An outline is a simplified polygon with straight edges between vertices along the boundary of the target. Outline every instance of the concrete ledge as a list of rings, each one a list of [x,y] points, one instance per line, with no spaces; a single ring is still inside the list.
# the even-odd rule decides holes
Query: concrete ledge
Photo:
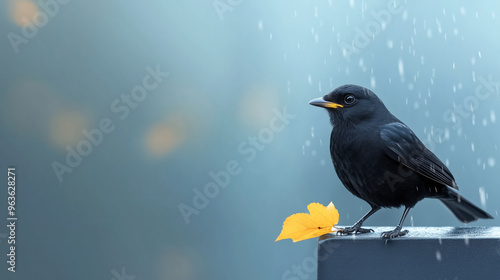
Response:
[[[328,234],[319,237],[318,256],[318,279],[385,279],[458,279],[500,279],[500,227],[461,227],[457,228],[449,227],[404,227],[410,231],[406,236],[390,240],[380,238],[381,232],[394,229],[391,227],[366,227],[375,229],[374,233],[346,236]]]

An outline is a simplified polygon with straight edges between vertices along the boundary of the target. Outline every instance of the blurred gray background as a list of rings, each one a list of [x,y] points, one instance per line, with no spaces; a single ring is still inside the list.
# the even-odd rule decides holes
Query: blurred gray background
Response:
[[[317,248],[317,239],[293,243],[289,240],[274,242],[287,215],[306,211],[309,202],[334,203],[340,214],[340,224],[349,226],[369,210],[368,205],[345,190],[335,174],[328,152],[330,128],[326,111],[308,105],[309,100],[324,95],[342,84],[351,83],[367,86],[379,95],[391,112],[405,122],[446,163],[455,175],[462,194],[497,218],[475,222],[472,226],[498,226],[500,192],[498,180],[500,161],[499,143],[500,73],[500,7],[496,1],[473,3],[466,1],[374,1],[295,1],[282,2],[230,0],[210,1],[103,1],[94,3],[78,0],[3,0],[0,5],[0,187],[0,222],[7,224],[7,167],[16,167],[17,261],[15,274],[6,271],[7,227],[0,227],[0,279],[295,279],[294,268],[303,269],[301,279],[315,279],[315,268],[308,265]],[[459,226],[463,225],[436,200],[424,200],[412,210],[405,226]],[[396,226],[403,209],[385,209],[368,219],[367,226]]]

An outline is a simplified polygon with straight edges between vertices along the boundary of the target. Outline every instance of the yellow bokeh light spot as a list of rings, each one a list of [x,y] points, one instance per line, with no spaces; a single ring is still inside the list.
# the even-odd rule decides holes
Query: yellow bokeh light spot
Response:
[[[281,107],[278,101],[277,91],[274,87],[266,85],[261,85],[259,86],[253,87],[246,91],[241,98],[239,104],[239,115],[241,122],[255,128],[261,128],[268,125],[268,123],[274,114],[273,109],[281,110]]]
[[[193,261],[197,261],[200,262],[199,256],[192,253],[188,251],[188,255],[184,252],[178,251],[180,250],[175,248],[173,252],[169,252],[159,259],[159,271],[160,275],[159,279],[173,279],[184,280],[195,279],[195,275],[193,273]]]
[[[57,147],[62,148],[66,147],[68,145],[75,145],[79,141],[84,138],[82,131],[87,128],[87,122],[84,116],[77,112],[68,112],[64,113],[60,113],[53,117],[50,123],[50,137],[52,141]]]
[[[28,0],[10,0],[10,6],[9,13],[12,20],[17,26],[24,27],[33,24],[33,19],[36,13],[39,12],[38,6],[35,2]]]
[[[183,123],[176,117],[171,117],[164,121],[156,124],[152,126],[146,134],[145,139],[145,145],[146,149],[151,156],[158,157],[164,156],[180,145],[183,141],[185,137],[185,133]]]

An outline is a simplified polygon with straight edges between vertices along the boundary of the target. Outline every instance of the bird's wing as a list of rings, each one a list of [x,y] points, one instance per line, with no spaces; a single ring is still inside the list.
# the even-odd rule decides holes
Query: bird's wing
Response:
[[[394,122],[381,126],[380,134],[383,144],[383,148],[385,152],[389,157],[416,172],[436,182],[458,189],[453,176],[447,167],[429,150],[425,146],[407,126],[399,122]]]

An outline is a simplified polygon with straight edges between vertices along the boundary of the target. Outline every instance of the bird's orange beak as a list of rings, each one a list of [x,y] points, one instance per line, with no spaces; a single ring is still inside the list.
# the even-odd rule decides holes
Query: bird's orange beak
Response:
[[[327,101],[320,97],[321,98],[317,98],[310,101],[309,104],[314,106],[326,108],[336,108],[343,107],[343,105]]]

